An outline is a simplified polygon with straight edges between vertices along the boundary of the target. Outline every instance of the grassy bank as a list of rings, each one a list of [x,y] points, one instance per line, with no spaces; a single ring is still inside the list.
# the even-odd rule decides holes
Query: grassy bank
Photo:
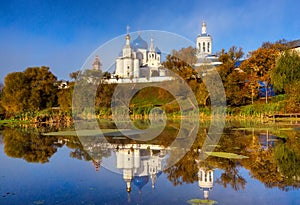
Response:
[[[157,108],[158,112],[164,112],[168,118],[178,118],[195,116],[195,112],[189,111],[182,113],[176,100],[171,95],[166,99],[162,97],[166,95],[158,92],[154,92],[149,95],[147,95],[148,90],[146,90],[134,97],[129,106],[130,113],[128,114],[134,119],[140,119],[147,118],[151,115],[151,111]],[[263,101],[257,101],[253,104],[239,107],[232,107],[228,106],[226,109],[226,117],[228,118],[237,119],[262,118],[266,115],[271,115],[280,113],[285,115],[285,108],[286,104],[284,95],[279,95],[269,100],[268,105]],[[0,120],[0,124],[23,123],[46,123],[51,124],[55,123],[62,124],[72,124],[73,120],[71,110],[67,111],[63,111],[59,109],[49,109],[40,111],[22,113],[5,120]],[[112,111],[110,107],[100,107],[96,108],[96,118],[112,118]],[[199,107],[199,117],[202,119],[210,119],[212,116],[211,110],[209,106],[205,107]],[[221,108],[218,112],[217,110],[213,117],[218,117],[219,113],[221,118],[224,116]],[[82,118],[86,119],[85,113]]]
[[[254,118],[261,118],[266,115],[281,114],[285,114],[285,108],[286,104],[285,97],[284,95],[279,95],[275,97],[274,97],[267,102],[266,104],[264,100],[260,101],[257,101],[253,104],[237,107],[227,107],[227,113],[228,117],[233,117]]]
[[[51,124],[71,124],[73,120],[72,121],[72,116],[71,111],[62,111],[58,109],[46,109],[46,110],[31,112],[26,112],[15,115],[7,119],[0,120],[0,124],[44,124],[42,123]]]

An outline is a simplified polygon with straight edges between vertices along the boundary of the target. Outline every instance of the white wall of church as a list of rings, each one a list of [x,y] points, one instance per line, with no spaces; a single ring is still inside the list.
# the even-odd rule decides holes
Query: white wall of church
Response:
[[[140,65],[139,61],[140,63],[139,59],[134,59],[134,73],[133,77],[137,78],[140,77],[140,66],[139,63]]]

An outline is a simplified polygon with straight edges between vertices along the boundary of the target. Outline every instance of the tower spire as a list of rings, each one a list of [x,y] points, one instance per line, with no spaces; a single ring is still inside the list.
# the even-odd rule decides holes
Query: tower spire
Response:
[[[126,46],[130,46],[130,39],[129,30],[130,28],[127,24],[126,28],[127,32],[126,39]]]
[[[202,23],[202,34],[206,34],[206,22],[204,20]]]
[[[150,42],[151,40],[150,45],[150,51],[155,51],[154,44],[154,40],[152,36],[151,38]]]

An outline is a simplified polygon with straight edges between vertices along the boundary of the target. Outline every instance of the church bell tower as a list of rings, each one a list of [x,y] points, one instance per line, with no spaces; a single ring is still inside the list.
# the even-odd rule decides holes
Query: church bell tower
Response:
[[[196,41],[197,55],[198,58],[203,58],[207,56],[212,54],[212,40],[211,36],[207,33],[207,26],[206,22],[203,22],[201,26],[201,34],[199,34]]]

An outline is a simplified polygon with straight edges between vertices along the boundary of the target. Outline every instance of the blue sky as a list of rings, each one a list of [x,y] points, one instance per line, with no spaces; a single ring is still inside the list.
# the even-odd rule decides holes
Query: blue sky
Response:
[[[80,69],[87,57],[102,44],[118,36],[126,33],[126,25],[130,26],[132,32],[139,30],[160,30],[172,32],[183,36],[193,41],[201,30],[200,25],[202,21],[207,21],[207,31],[213,36],[213,51],[217,52],[223,48],[227,50],[234,45],[243,48],[245,53],[258,48],[265,41],[273,42],[280,39],[293,40],[300,39],[300,24],[299,19],[300,3],[296,0],[276,0],[272,1],[262,0],[261,1],[209,0],[204,1],[200,0],[157,0],[137,1],[127,0],[121,1],[99,0],[87,1],[43,0],[16,0],[0,0],[0,82],[4,82],[4,78],[9,72],[22,71],[31,66],[40,66],[45,65],[50,67],[52,72],[60,79],[69,80],[69,73],[76,70]]]

